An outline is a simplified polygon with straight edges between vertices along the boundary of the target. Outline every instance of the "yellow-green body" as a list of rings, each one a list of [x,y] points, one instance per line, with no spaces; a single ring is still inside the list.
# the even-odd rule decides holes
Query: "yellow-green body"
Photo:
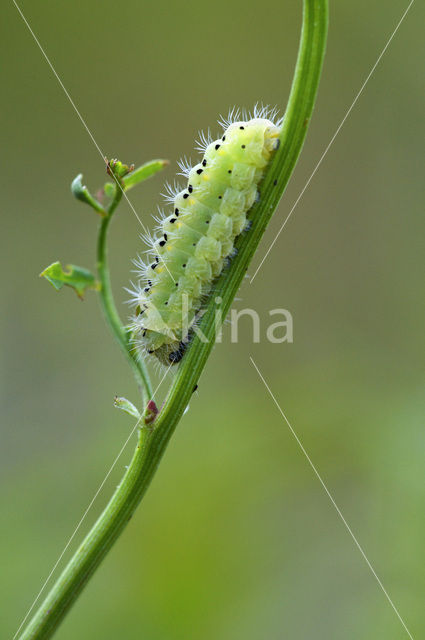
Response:
[[[259,185],[266,167],[277,144],[280,129],[266,118],[255,118],[247,122],[234,122],[226,129],[221,139],[207,145],[202,161],[188,172],[188,187],[174,196],[173,213],[162,221],[160,229],[161,234],[153,244],[154,260],[145,268],[146,286],[141,290],[138,300],[138,313],[135,325],[140,332],[140,341],[149,353],[155,354],[163,363],[168,364],[179,361],[184,353],[184,346],[190,338],[190,331],[202,306],[203,301],[210,291],[212,281],[222,272],[226,260],[232,254],[235,238],[247,227],[247,213],[257,198]]]

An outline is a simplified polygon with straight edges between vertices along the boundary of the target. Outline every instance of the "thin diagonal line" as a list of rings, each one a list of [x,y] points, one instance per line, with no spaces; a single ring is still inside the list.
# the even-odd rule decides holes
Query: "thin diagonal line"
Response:
[[[351,105],[340,123],[306,183],[296,200],[279,230],[273,240],[250,281],[251,284],[265,261],[293,212],[320,166],[325,157],[355,105],[387,49],[398,30],[411,7],[414,1],[415,0],[411,0],[386,44],[381,52],[372,68],[354,99]]]
[[[92,133],[63,83],[46,53],[17,3],[16,0],[12,0],[12,1],[29,31],[58,82],[85,129],[106,165],[105,157],[106,157],[94,137]],[[122,188],[119,182],[113,174],[113,176],[118,186],[122,191],[124,196],[137,219],[146,233],[146,228],[135,210],[127,195]]]
[[[142,417],[140,417],[132,429],[130,433],[113,462],[107,473],[93,497],[61,553],[52,568],[49,574],[45,580],[41,588],[13,637],[14,640],[17,636],[40,597],[46,586],[64,555],[82,524],[110,475],[132,436],[136,430],[142,419]],[[171,363],[159,383],[152,396],[154,400],[155,395],[159,389],[173,364]]]
[[[54,75],[85,129],[106,165],[108,165],[105,155],[98,144],[88,126],[63,83],[61,79],[34,32],[28,22],[22,11],[15,0],[12,1],[33,38]],[[124,197],[145,233],[147,233],[147,229],[140,218],[122,186],[112,171],[110,174],[116,182],[117,187],[121,190]],[[174,282],[174,279],[162,257],[159,256],[170,276]]]
[[[268,385],[258,367],[250,355],[250,360],[257,372],[264,385],[287,425],[319,481],[350,535],[382,590],[408,635],[411,640],[414,638],[409,631],[401,616],[371,564],[362,548],[332,496],[319,473],[301,442]]]

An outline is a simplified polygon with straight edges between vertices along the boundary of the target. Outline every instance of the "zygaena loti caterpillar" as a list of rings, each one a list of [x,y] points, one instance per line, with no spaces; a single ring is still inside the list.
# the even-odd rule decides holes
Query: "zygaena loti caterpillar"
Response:
[[[146,264],[139,259],[136,263],[140,281],[133,294],[136,307],[133,329],[137,341],[149,354],[153,354],[164,364],[180,362],[191,336],[191,330],[203,305],[208,298],[214,279],[219,276],[231,258],[236,237],[248,227],[247,214],[258,196],[258,186],[279,142],[280,124],[272,121],[274,114],[262,109],[255,111],[252,118],[240,120],[231,113],[228,120],[221,123],[224,130],[222,137],[214,141],[202,135],[200,146],[203,156],[200,162],[194,166],[180,165],[189,182],[184,189],[170,189],[167,198],[173,209],[171,214],[161,219],[156,239],[151,241],[152,260]]]

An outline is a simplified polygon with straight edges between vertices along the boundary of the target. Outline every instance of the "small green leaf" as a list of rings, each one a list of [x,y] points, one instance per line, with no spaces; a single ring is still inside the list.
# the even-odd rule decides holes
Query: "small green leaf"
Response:
[[[112,176],[114,176],[121,182],[122,178],[134,170],[134,164],[131,164],[130,166],[123,163],[117,159],[112,159],[107,162],[107,173]]]
[[[126,191],[149,178],[164,168],[169,164],[168,160],[158,159],[156,160],[150,161],[134,170],[132,167],[128,167],[120,162],[115,160],[111,160],[108,165],[108,173],[111,174],[113,172],[119,179],[122,188]],[[104,185],[104,192],[109,198],[113,198],[115,194],[116,183],[108,182]]]
[[[169,160],[157,159],[146,163],[129,173],[122,178],[122,183],[125,190],[127,190],[135,186],[139,183],[145,180],[154,175],[170,163],[167,161]]]
[[[40,275],[48,280],[56,290],[60,290],[65,285],[69,286],[75,290],[81,300],[86,289],[100,290],[100,284],[92,273],[86,269],[73,265],[66,265],[66,272],[62,267],[59,261],[57,261],[48,266]]]
[[[73,181],[71,185],[71,190],[74,196],[81,201],[88,204],[95,210],[102,215],[106,215],[105,211],[101,204],[92,196],[85,185],[83,185],[82,180],[83,176],[79,173]]]
[[[134,417],[139,421],[142,417],[138,410],[130,401],[123,397],[117,397],[117,395],[114,399],[114,406],[119,409]]]
[[[104,186],[104,192],[107,197],[111,199],[115,196],[116,184],[110,183],[112,182],[106,182]]]

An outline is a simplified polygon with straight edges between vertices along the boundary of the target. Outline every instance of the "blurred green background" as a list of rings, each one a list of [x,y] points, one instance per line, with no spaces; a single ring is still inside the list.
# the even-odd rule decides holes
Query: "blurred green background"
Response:
[[[423,180],[423,4],[416,1],[251,287],[246,280],[235,306],[258,309],[265,326],[270,308],[290,309],[294,319],[294,344],[252,343],[249,319],[244,318],[239,344],[231,344],[228,325],[223,344],[216,347],[188,411],[140,509],[57,633],[57,638],[181,640],[406,638],[403,628],[250,363],[252,355],[415,638],[424,627],[424,358],[423,253],[424,249]],[[72,199],[68,185],[79,171],[93,191],[105,181],[103,162],[11,2],[3,5],[2,45],[2,306],[1,585],[0,636],[11,638],[134,424],[111,407],[115,393],[138,401],[130,371],[104,325],[94,293],[81,303],[69,289],[57,293],[37,274],[54,259],[93,268],[97,218],[89,208]],[[284,108],[295,61],[301,14],[301,1],[136,2],[21,1],[23,11],[104,153],[137,164],[157,156],[171,159],[168,170],[129,194],[136,211],[149,226],[165,179],[174,179],[177,158],[191,154],[198,130],[210,126],[233,105],[252,107],[257,100]],[[256,268],[408,4],[399,0],[378,1],[331,1],[328,49],[316,108],[302,157],[250,270]],[[122,203],[109,238],[113,282],[118,300],[124,304],[132,258],[141,250],[140,227],[128,204]],[[68,558],[104,506],[132,453],[129,445],[67,553]]]

